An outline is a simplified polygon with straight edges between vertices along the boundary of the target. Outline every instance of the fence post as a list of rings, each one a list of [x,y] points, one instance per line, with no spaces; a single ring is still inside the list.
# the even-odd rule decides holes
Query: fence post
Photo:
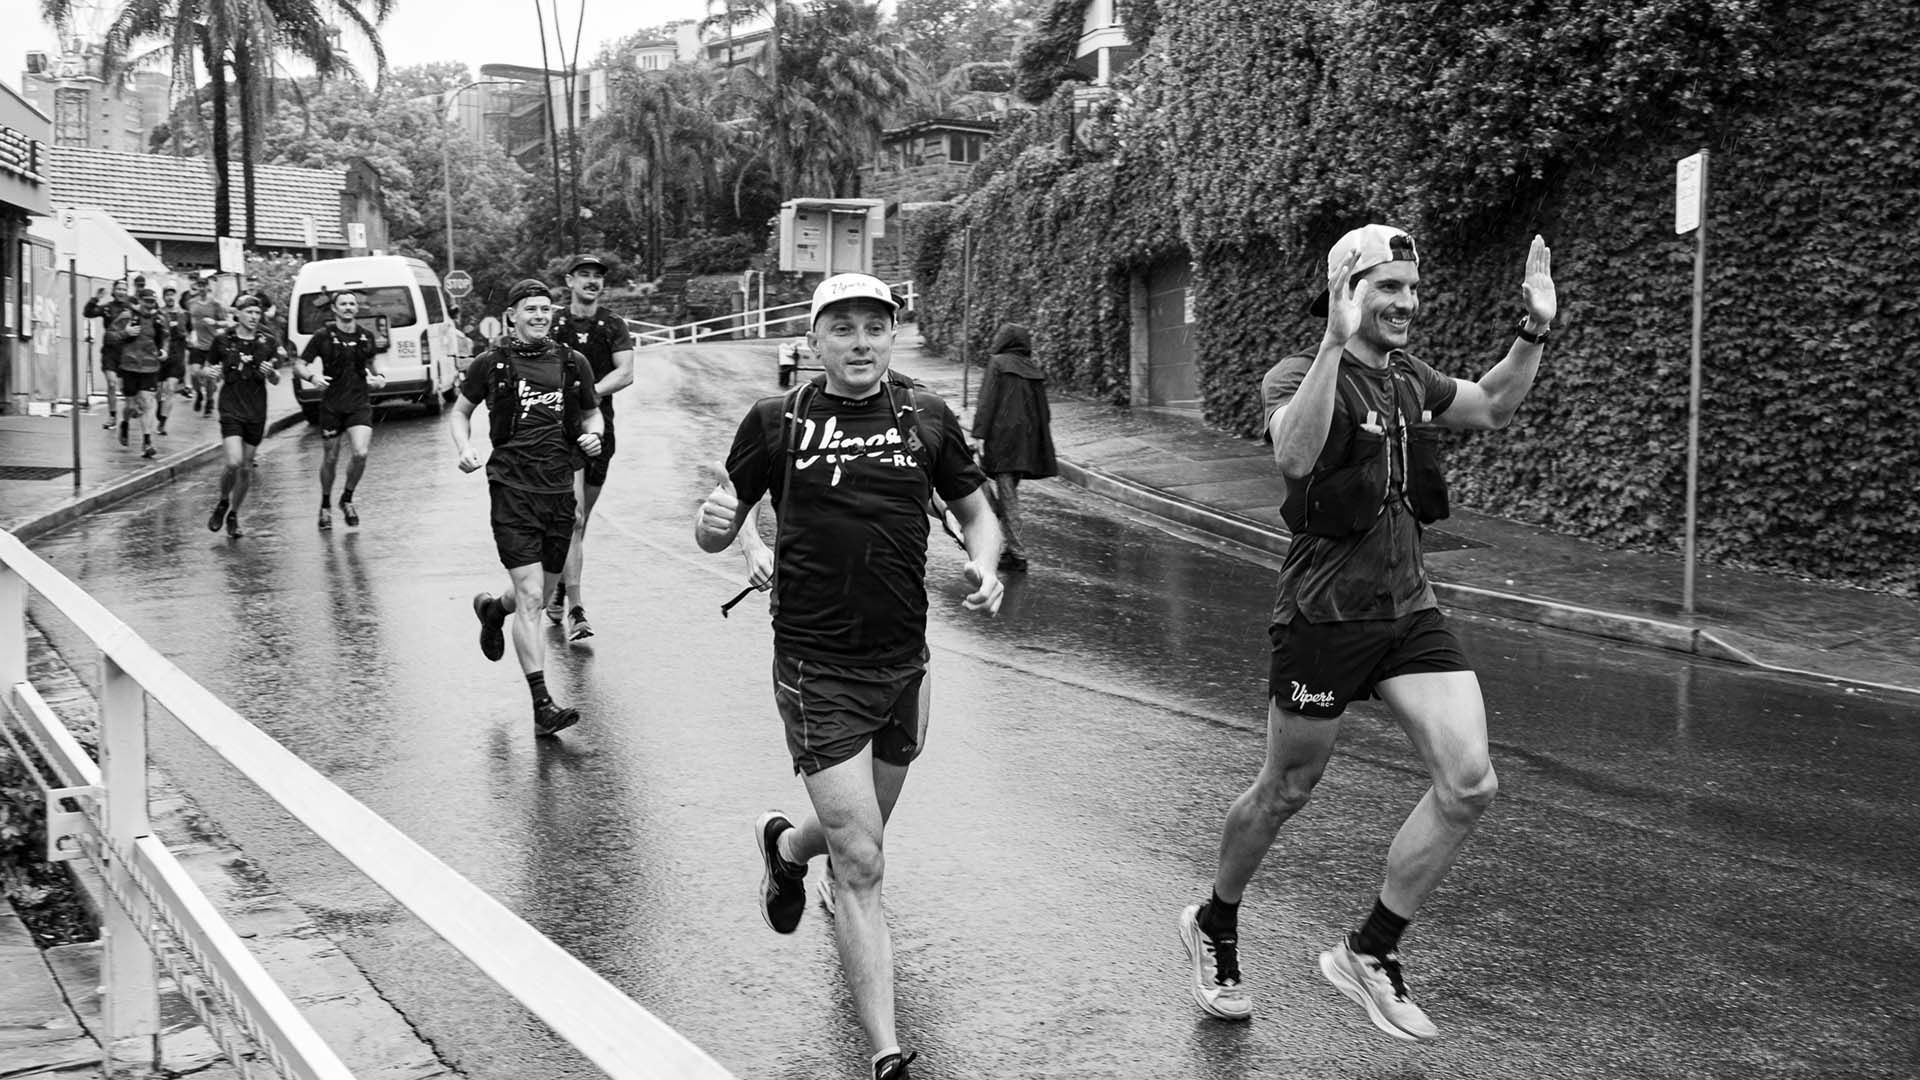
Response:
[[[0,563],[0,706],[10,701],[13,686],[27,679],[26,613],[27,587],[23,577],[10,566]]]
[[[121,855],[131,855],[136,840],[150,833],[147,780],[147,737],[144,689],[109,656],[101,657],[100,767],[105,797],[106,832],[113,849],[107,856],[108,889],[138,905],[144,904]],[[160,1032],[154,956],[130,913],[112,901],[105,903],[102,922],[105,1046],[117,1039],[147,1034],[157,1040]],[[143,921],[152,917],[143,907],[140,916]]]

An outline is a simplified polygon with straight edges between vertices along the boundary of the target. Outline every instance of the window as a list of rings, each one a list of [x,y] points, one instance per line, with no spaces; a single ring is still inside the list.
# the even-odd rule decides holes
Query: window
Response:
[[[585,125],[592,116],[590,104],[591,98],[591,78],[578,82],[576,89],[577,118],[576,123],[581,126]]]
[[[422,284],[421,293],[428,323],[437,323],[446,321],[445,311],[440,290],[437,286]]]
[[[84,88],[56,88],[54,105],[55,117],[55,144],[63,146],[90,146],[88,127],[88,94]]]
[[[409,288],[402,285],[353,289],[360,299],[359,324],[370,328],[374,314],[387,315],[390,330],[414,325],[417,318]],[[297,331],[309,335],[332,321],[329,295],[322,293],[303,297],[297,313]]]
[[[971,164],[977,163],[980,159],[983,143],[982,135],[956,133],[948,133],[948,161],[952,163]]]

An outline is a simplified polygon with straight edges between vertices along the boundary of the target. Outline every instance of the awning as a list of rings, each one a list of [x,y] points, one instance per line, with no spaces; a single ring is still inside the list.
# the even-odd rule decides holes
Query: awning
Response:
[[[55,270],[65,271],[71,258],[76,260],[79,275],[101,279],[116,279],[128,274],[163,275],[170,273],[167,267],[131,235],[106,211],[88,208],[58,208],[52,216],[32,216],[28,232],[55,244]]]

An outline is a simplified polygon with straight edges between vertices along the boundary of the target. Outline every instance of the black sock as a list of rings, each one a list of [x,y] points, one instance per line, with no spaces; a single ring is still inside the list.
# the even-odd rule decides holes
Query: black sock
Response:
[[[537,706],[550,698],[545,682],[543,671],[535,671],[525,676],[529,686],[533,704]]]
[[[1396,950],[1400,939],[1410,921],[1387,908],[1382,901],[1376,900],[1373,910],[1357,932],[1352,935],[1349,944],[1354,951],[1377,956],[1384,956]]]
[[[342,504],[352,501],[353,495],[353,488],[347,486],[342,492],[340,499]]]
[[[1231,936],[1237,934],[1237,916],[1238,902],[1229,903],[1221,899],[1216,891],[1211,893],[1208,901],[1202,907],[1196,919],[1202,927],[1212,937]]]
[[[323,492],[322,500],[320,505],[323,510],[331,508],[332,502],[330,493]]]

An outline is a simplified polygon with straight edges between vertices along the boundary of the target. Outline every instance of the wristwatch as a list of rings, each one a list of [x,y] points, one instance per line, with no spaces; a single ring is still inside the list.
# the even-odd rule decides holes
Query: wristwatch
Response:
[[[1523,315],[1516,328],[1517,337],[1530,344],[1540,344],[1547,340],[1552,331],[1551,325],[1536,333],[1528,329],[1529,317]]]

